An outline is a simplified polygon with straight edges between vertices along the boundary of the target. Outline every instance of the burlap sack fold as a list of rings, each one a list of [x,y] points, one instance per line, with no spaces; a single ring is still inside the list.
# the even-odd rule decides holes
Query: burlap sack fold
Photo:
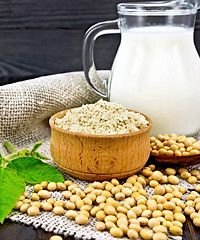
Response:
[[[67,73],[41,77],[34,79],[7,85],[0,87],[0,143],[6,139],[10,140],[19,147],[49,136],[49,131],[48,118],[59,111],[66,109],[80,106],[83,104],[96,102],[100,98],[91,88],[87,83],[83,73],[81,72],[76,72],[72,73]],[[100,73],[102,77],[107,78],[109,73],[107,70]]]
[[[48,122],[49,117],[58,112],[65,109],[76,107],[89,103],[93,103],[99,100],[100,96],[93,91],[88,84],[82,72],[75,72],[69,73],[51,75],[3,86],[0,87],[0,154],[6,154],[6,151],[3,146],[3,143],[6,139],[10,141],[19,148],[23,148],[27,146],[32,146],[35,142],[43,140],[43,143],[39,150],[44,155],[51,158],[49,146],[50,142],[50,130]],[[27,224],[30,224],[36,227],[40,227],[47,231],[51,231],[57,234],[63,234],[65,237],[70,235],[76,238],[89,239],[99,239],[104,240],[115,239],[107,232],[100,232],[96,230],[94,226],[97,220],[95,218],[91,218],[88,224],[84,226],[81,226],[63,216],[57,216],[51,212],[41,212],[38,216],[33,217],[17,212],[12,212],[9,217],[11,220]],[[75,179],[62,172],[65,178],[73,181],[83,188],[87,186],[87,182]],[[57,192],[52,192],[52,197],[58,200],[63,198],[61,193]],[[180,179],[180,186],[185,186],[187,189],[191,189],[191,185]],[[109,75],[109,71],[101,71],[100,75],[102,78],[107,79]],[[31,194],[33,190],[32,186],[27,186],[26,190]],[[153,193],[153,189],[148,187],[147,190],[150,197]],[[48,163],[56,167],[52,159]],[[175,237],[169,236],[175,239],[181,239],[181,237]],[[199,165],[195,166],[192,166],[198,169]]]

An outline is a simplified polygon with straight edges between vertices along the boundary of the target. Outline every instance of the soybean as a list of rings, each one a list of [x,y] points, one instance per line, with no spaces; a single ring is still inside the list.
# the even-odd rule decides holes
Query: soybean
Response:
[[[167,240],[167,235],[161,232],[158,232],[153,235],[153,240]]]
[[[47,202],[43,202],[45,203],[42,203],[42,207],[44,211],[49,211],[53,209],[51,208],[53,208],[51,203]]]
[[[74,210],[68,210],[66,213],[66,217],[70,219],[74,220],[78,214],[78,212]]]
[[[133,229],[129,229],[127,232],[127,236],[131,239],[138,239],[138,232],[137,231]]]
[[[148,240],[152,239],[153,235],[153,232],[151,230],[147,229],[143,229],[140,231],[140,235],[144,240]]]
[[[118,237],[119,238],[123,236],[123,232],[120,228],[116,227],[114,227],[110,229],[110,234],[115,237]]]
[[[39,208],[36,207],[36,206],[32,206],[28,208],[27,211],[28,215],[33,216],[35,216],[39,214]]]
[[[198,227],[200,227],[200,217],[196,217],[198,218],[194,218],[193,221],[194,225]]]
[[[182,229],[180,227],[176,226],[171,226],[170,225],[169,230],[171,233],[172,234],[176,236],[182,235]]]
[[[53,208],[53,210],[54,214],[58,215],[62,215],[64,212],[64,208],[60,206],[57,206]]]
[[[78,224],[83,225],[87,224],[89,220],[88,217],[82,214],[80,214],[76,216],[75,219],[75,220]]]
[[[51,196],[50,192],[49,192],[46,190],[40,190],[38,193],[38,195],[41,197],[39,198],[46,199],[50,198],[50,194]]]
[[[54,235],[49,239],[52,240],[62,240],[64,239],[60,236],[58,235]]]
[[[99,231],[101,231],[105,230],[106,227],[104,222],[97,222],[95,225],[96,229]]]

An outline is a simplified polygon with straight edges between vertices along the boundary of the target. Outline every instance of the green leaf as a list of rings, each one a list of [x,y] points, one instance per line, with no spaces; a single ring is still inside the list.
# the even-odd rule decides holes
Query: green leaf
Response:
[[[41,159],[45,160],[49,160],[50,159],[42,155],[38,152],[35,151],[42,145],[42,141],[37,143],[33,146],[33,147],[30,153],[31,156]]]
[[[39,142],[35,144],[34,145],[31,151],[31,153],[35,152],[42,144],[42,140],[41,142]]]
[[[0,222],[2,223],[5,217],[7,216],[14,206],[20,195],[22,193],[25,191],[25,185],[24,181],[11,170],[9,169],[0,167]]]
[[[52,182],[64,182],[64,178],[63,178],[62,174],[53,167],[46,163],[44,163],[38,159],[33,157],[21,157],[13,160],[6,166],[16,172],[16,174],[20,176],[25,182],[33,184],[40,183],[43,181]]]

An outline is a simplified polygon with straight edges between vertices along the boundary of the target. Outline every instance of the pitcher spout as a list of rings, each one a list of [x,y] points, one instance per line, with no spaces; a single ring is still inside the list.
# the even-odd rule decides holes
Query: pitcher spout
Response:
[[[177,2],[176,0],[177,4],[185,8],[196,11],[200,8],[200,0],[177,0]]]

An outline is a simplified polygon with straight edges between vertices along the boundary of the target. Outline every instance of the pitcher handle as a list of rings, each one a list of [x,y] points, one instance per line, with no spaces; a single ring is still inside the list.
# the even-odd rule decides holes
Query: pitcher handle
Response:
[[[120,31],[118,27],[118,18],[117,20],[107,21],[98,23],[94,25],[88,29],[84,36],[83,42],[82,55],[83,68],[85,75],[86,79],[91,87],[92,87],[94,91],[103,97],[108,97],[107,88],[107,81],[100,78],[97,73],[94,61],[94,44],[96,39],[100,36],[106,34],[120,33]],[[106,90],[106,93],[103,93],[94,86],[93,81],[96,80],[103,85],[103,86]]]

